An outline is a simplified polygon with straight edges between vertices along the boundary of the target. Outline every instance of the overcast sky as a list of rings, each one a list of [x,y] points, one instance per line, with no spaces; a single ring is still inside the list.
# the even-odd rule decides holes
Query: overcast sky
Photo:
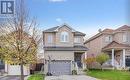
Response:
[[[98,29],[101,28],[101,29],[110,28],[114,29],[119,27],[123,25],[128,25],[127,16],[128,18],[128,1],[126,0],[26,0],[27,2],[27,7],[29,8],[29,12],[31,16],[37,17],[37,22],[39,23],[39,27],[44,30],[45,29],[52,27],[54,27],[58,25],[61,25],[62,23],[66,23],[76,30],[86,33],[86,36],[89,37],[97,33]]]

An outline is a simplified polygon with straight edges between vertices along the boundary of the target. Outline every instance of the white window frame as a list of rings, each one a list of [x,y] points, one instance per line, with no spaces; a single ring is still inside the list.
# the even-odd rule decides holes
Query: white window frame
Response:
[[[79,37],[75,37],[74,39],[74,43],[81,43],[81,38]]]
[[[60,39],[61,42],[69,42],[69,33],[65,31],[63,32],[61,32]]]
[[[122,38],[123,42],[127,42],[127,34],[125,32],[122,36]]]
[[[48,35],[47,42],[49,43],[53,43],[53,35]]]
[[[112,42],[112,37],[113,36],[109,35],[105,37],[105,42]]]

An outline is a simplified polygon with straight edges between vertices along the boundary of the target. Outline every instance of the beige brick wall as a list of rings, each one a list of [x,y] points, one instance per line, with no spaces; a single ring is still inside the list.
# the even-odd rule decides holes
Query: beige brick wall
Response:
[[[44,33],[43,35],[44,39],[43,37],[44,41],[43,44],[44,42],[44,46],[52,46],[65,47],[73,47],[75,45],[83,45],[84,42],[83,39],[84,36],[74,36],[73,32],[72,32],[70,28],[69,30],[69,28],[64,26],[64,27],[59,28],[58,32],[52,33]],[[62,42],[60,41],[61,33],[61,32],[65,31],[69,33],[69,41],[67,42]],[[74,41],[74,37],[79,37],[81,42],[80,44],[75,44]],[[53,36],[53,42],[52,43],[48,43],[48,36],[51,35]]]
[[[92,54],[97,55],[100,53],[101,53],[102,45],[102,38],[104,37],[101,36],[93,40],[86,44],[85,43],[86,47],[88,47],[89,50],[87,52],[88,56],[91,56]]]
[[[69,47],[73,46],[73,42],[74,40],[72,32],[68,27],[62,27],[60,28],[59,29],[59,30],[56,34],[56,46],[61,46],[66,47],[64,46]],[[60,40],[60,36],[61,32],[62,32],[65,31],[69,33],[69,42],[61,42]]]
[[[55,33],[44,33],[44,46],[55,46],[56,38]],[[51,38],[53,38],[52,43],[48,43],[48,36],[50,35],[54,36]]]
[[[48,56],[50,56],[52,60],[70,60],[74,61],[74,52],[72,51],[45,51],[45,59],[48,60],[49,59]]]

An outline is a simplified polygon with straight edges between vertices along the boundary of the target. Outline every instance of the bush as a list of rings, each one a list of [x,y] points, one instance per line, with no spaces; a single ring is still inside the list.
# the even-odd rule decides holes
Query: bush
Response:
[[[76,70],[72,70],[72,75],[77,75],[77,71]]]
[[[94,57],[88,57],[86,60],[87,67],[88,69],[92,68],[92,65],[95,61],[96,63],[96,58]]]

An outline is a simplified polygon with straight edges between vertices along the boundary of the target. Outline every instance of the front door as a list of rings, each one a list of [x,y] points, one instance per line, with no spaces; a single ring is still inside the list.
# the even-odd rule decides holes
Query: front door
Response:
[[[126,56],[126,66],[129,67],[130,67],[130,55],[128,56]]]
[[[75,62],[77,62],[78,67],[81,68],[82,68],[82,59],[81,61],[82,57],[82,53],[75,53],[74,56]]]

